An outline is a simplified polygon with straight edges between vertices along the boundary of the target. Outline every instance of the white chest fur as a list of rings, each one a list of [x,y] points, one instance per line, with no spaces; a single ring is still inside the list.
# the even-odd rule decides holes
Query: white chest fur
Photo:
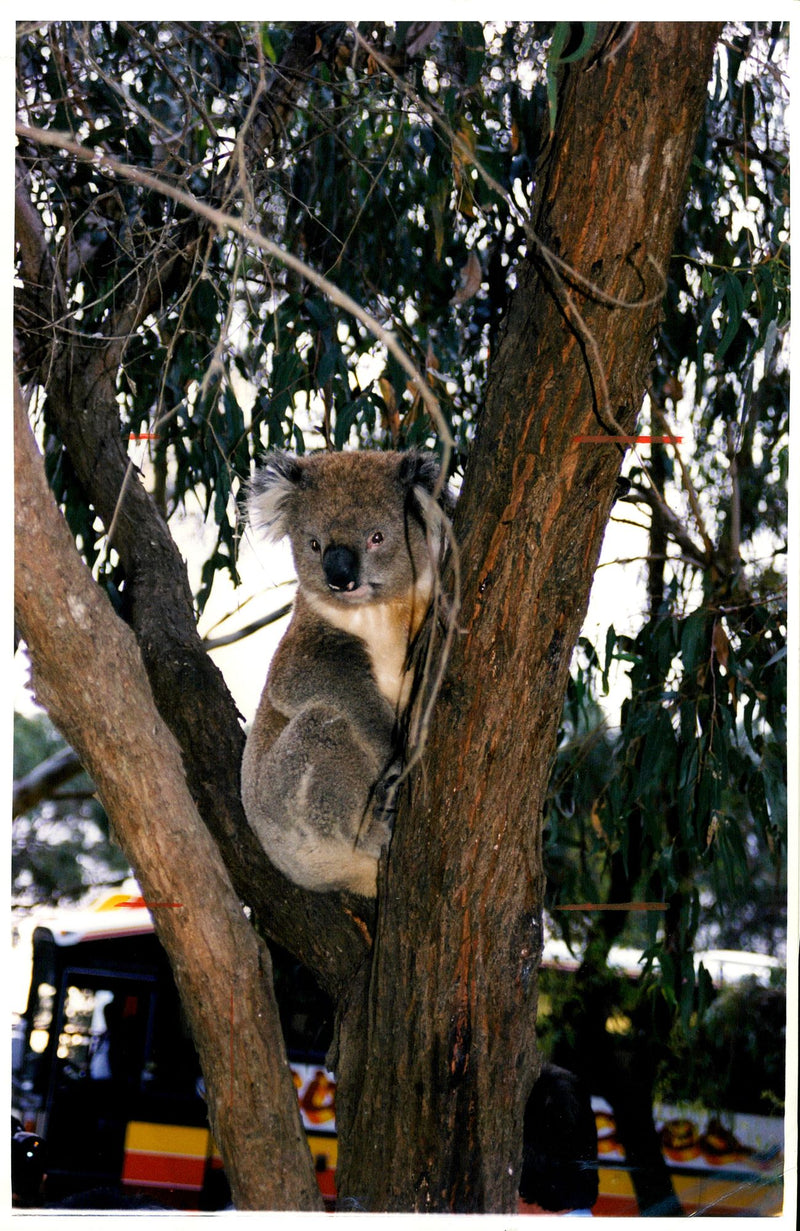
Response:
[[[322,618],[335,627],[360,638],[366,646],[378,688],[397,712],[402,712],[408,701],[412,680],[410,671],[406,669],[410,640],[419,628],[428,605],[430,593],[430,587],[418,585],[414,591],[400,599],[348,607],[340,603],[326,601],[315,596],[305,595],[310,607]]]

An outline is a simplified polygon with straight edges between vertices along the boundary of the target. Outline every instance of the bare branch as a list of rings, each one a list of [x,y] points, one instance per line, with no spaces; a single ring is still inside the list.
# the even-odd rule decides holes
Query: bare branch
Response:
[[[43,800],[53,798],[56,789],[82,771],[82,763],[71,747],[65,747],[43,761],[23,777],[14,781],[12,815],[16,817],[30,810]]]
[[[714,546],[704,522],[697,495],[679,446],[675,444],[674,448],[678,461],[684,488],[687,494],[694,519],[702,539],[707,559],[711,560],[714,554]],[[663,430],[672,434],[673,430],[663,409],[657,401],[653,400],[653,409],[656,421]]]
[[[213,637],[207,637],[202,640],[206,650],[212,650],[238,642],[288,615],[292,608],[292,603],[288,603],[265,616],[231,633]]]
[[[629,494],[620,498],[620,502],[647,505],[655,516],[661,519],[675,543],[680,547],[683,554],[694,566],[703,569],[708,568],[709,560],[703,548],[696,544],[678,516],[673,511],[653,487],[645,487],[639,484],[633,483]]]

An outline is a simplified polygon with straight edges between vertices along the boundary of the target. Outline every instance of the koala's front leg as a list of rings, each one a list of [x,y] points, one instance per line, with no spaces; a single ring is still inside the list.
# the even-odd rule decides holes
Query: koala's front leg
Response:
[[[378,761],[372,781],[382,774],[392,757],[396,715],[393,707],[377,688],[366,646],[357,638],[318,622],[303,624],[287,633],[276,654],[267,683],[267,694],[270,704],[282,714],[292,719],[310,707],[322,705],[348,717],[357,743],[375,751]]]
[[[287,724],[264,757],[247,747],[243,764],[243,801],[250,822],[271,860],[292,880],[312,890],[347,889],[370,897],[376,893],[377,862],[382,847],[389,841],[390,829],[385,820],[374,817],[373,786],[381,771],[381,748],[367,745],[346,715],[328,705],[316,704],[304,709]]]

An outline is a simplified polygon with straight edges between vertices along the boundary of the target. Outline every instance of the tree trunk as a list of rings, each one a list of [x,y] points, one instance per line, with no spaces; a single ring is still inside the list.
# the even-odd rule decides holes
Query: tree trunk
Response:
[[[676,1194],[653,1118],[653,1100],[656,1071],[663,1052],[652,1040],[665,1037],[665,1020],[655,1025],[657,1018],[669,1016],[662,1001],[647,1007],[639,1021],[634,1013],[632,1031],[627,1035],[609,1034],[605,1023],[618,1004],[618,983],[609,980],[606,959],[611,940],[600,921],[624,919],[622,911],[600,916],[575,979],[577,996],[552,1060],[578,1075],[594,1093],[606,1099],[613,1109],[617,1137],[622,1145],[641,1216],[682,1216],[684,1212]],[[609,900],[621,900],[612,893]]]
[[[653,1064],[649,1057],[639,1055],[642,1064],[634,1068],[624,1062],[628,1057],[615,1055],[612,1050],[609,1064],[603,1070],[603,1094],[612,1106],[618,1139],[622,1144],[641,1217],[683,1217],[684,1211],[675,1191],[653,1118]]]
[[[17,387],[15,391],[15,611],[31,655],[37,696],[87,768],[152,912],[158,935],[168,953],[199,1054],[208,1091],[210,1122],[238,1208],[321,1209],[321,1202],[286,1059],[274,996],[270,956],[244,914],[216,846],[202,822],[188,790],[179,747],[156,710],[134,635],[118,618],[79,557],[70,534],[54,502]]]
[[[584,280],[576,281],[536,243],[522,269],[494,361],[487,399],[455,518],[465,579],[461,632],[436,713],[423,776],[414,781],[412,806],[399,815],[383,889],[369,986],[345,1011],[341,1025],[337,1119],[340,1136],[339,1190],[344,1202],[369,1210],[511,1212],[516,1208],[524,1105],[538,1070],[534,1030],[541,940],[542,878],[540,820],[571,656],[582,622],[620,465],[620,446],[574,443],[575,434],[633,430],[645,387],[660,289],[682,203],[683,189],[703,105],[718,25],[638,24],[627,43],[614,47],[614,27],[601,28],[591,56],[569,67],[560,84],[556,130],[538,184],[534,226],[539,240]],[[634,308],[614,305],[619,299],[644,303]]]
[[[514,1210],[519,1169],[522,1111],[537,1070],[534,1029],[541,904],[540,817],[570,657],[583,618],[620,460],[618,446],[575,446],[575,433],[632,428],[644,386],[656,308],[621,309],[603,296],[646,300],[660,289],[655,265],[665,268],[718,28],[695,24],[641,25],[615,49],[612,27],[599,32],[600,51],[570,67],[560,86],[557,128],[539,178],[534,240],[497,347],[487,401],[457,516],[466,584],[462,632],[431,737],[425,780],[416,779],[413,807],[400,817],[384,884],[372,968],[363,968],[340,1012],[340,1193],[374,1210]],[[127,477],[115,401],[119,350],[112,338],[127,333],[147,299],[138,289],[128,317],[110,322],[108,338],[82,342],[68,330],[49,356],[48,405],[92,504],[110,528],[127,573],[130,614],[160,712],[183,750],[183,760],[153,707],[134,645],[101,597],[79,589],[74,549],[38,481],[40,463],[22,434],[20,491],[29,493],[19,525],[20,610],[41,694],[93,776],[150,901],[181,901],[181,908],[153,908],[206,1066],[214,1128],[241,1204],[309,1208],[307,1151],[298,1153],[296,1104],[274,1036],[275,1008],[262,976],[267,959],[238,906],[236,892],[250,901],[277,937],[305,959],[332,993],[341,996],[369,944],[365,920],[343,909],[339,896],[304,894],[273,872],[245,823],[237,791],[242,735],[230,697],[196,637],[185,571],[151,500]],[[19,228],[32,279],[45,286],[57,320],[68,320],[33,217],[21,210]],[[197,807],[225,855],[232,886],[200,824]],[[558,265],[550,252],[602,290],[590,293]],[[64,596],[79,596],[60,625]],[[235,988],[252,997],[238,1015]],[[68,578],[54,567],[62,555],[73,571]],[[264,1160],[274,1131],[278,1159]]]

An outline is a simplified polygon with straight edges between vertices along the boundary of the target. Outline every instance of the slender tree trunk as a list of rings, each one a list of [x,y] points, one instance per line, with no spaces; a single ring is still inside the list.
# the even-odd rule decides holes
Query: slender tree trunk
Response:
[[[683,1217],[684,1211],[675,1191],[653,1118],[654,1065],[648,1056],[638,1055],[640,1064],[634,1068],[630,1063],[630,1057],[611,1054],[602,1075],[603,1093],[611,1104],[614,1113],[617,1136],[623,1147],[641,1217]]]
[[[719,26],[638,24],[628,41],[616,47],[614,26],[598,31],[598,50],[568,69],[560,85],[556,131],[540,175],[534,224],[540,240],[583,279],[578,282],[535,243],[522,269],[492,368],[489,390],[456,516],[465,586],[461,631],[432,729],[424,777],[417,778],[411,808],[401,812],[393,839],[369,978],[342,1017],[338,1117],[340,1137],[339,1187],[343,1200],[369,1210],[512,1212],[516,1207],[524,1105],[538,1070],[535,1024],[542,899],[540,819],[572,651],[584,616],[623,451],[616,445],[575,445],[575,434],[632,430],[643,398],[663,271],[669,258]],[[621,298],[644,305],[625,309],[609,301]]]
[[[222,1152],[237,1207],[320,1210],[321,1203],[284,1048],[274,996],[270,956],[244,914],[219,853],[190,796],[179,747],[156,710],[134,635],[117,617],[80,558],[50,492],[18,387],[15,391],[15,614],[31,655],[36,693],[91,775],[125,853],[134,869],[170,960],[200,1056],[207,1087],[212,1131]]]

